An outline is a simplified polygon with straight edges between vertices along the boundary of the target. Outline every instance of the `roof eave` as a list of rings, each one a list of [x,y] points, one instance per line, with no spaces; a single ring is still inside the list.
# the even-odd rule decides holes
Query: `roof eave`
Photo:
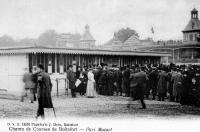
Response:
[[[37,53],[53,53],[70,54],[82,54],[99,55],[118,55],[139,56],[156,56],[158,57],[171,56],[170,54],[166,53],[157,52],[143,51],[121,51],[107,50],[103,50],[95,49],[97,50],[87,49],[72,49],[54,48],[35,48],[31,47],[33,48],[21,48],[15,49],[2,49],[0,50],[0,54],[19,54]]]
[[[185,32],[191,32],[196,31],[200,31],[200,29],[195,29],[191,30],[182,30],[183,34]]]

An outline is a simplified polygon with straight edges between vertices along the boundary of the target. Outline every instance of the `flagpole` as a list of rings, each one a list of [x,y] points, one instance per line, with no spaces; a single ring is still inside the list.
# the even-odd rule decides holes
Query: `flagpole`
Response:
[[[152,40],[153,42],[155,39],[154,32],[155,34],[154,30],[153,25],[151,28]]]

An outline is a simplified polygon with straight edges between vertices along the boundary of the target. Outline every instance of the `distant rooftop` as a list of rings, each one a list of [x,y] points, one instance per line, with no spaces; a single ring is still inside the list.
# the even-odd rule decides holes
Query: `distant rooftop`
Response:
[[[129,44],[127,45],[131,44],[134,45],[132,44],[137,44],[142,42],[140,41],[138,36],[134,35],[133,35],[127,39],[124,43],[125,44]]]
[[[82,36],[81,41],[95,41],[95,40],[91,34],[90,32],[90,28],[89,25],[86,25],[85,27],[85,31],[83,35]]]
[[[183,32],[192,31],[200,30],[200,22],[198,18],[198,13],[197,9],[194,8],[191,12],[191,18],[189,22],[186,26],[184,30],[183,31]]]

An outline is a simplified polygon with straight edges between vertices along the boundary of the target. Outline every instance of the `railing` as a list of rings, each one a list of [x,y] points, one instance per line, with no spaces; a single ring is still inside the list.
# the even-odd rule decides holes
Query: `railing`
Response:
[[[62,80],[66,81],[65,82],[65,95],[69,96],[68,95],[68,91],[69,87],[68,83],[69,84],[67,79],[65,78],[56,78],[56,87],[57,85],[56,94],[58,98],[59,94],[59,82]]]
[[[68,79],[65,77],[67,77],[66,73],[62,74],[58,73],[52,73],[54,74],[50,74],[50,76],[53,86],[52,91],[52,95],[57,96],[57,98],[60,94],[64,95],[63,94],[68,96],[69,86]]]
[[[180,59],[175,59],[174,61],[177,63],[181,62],[184,63],[200,63],[200,59],[193,59],[187,58],[184,58]]]

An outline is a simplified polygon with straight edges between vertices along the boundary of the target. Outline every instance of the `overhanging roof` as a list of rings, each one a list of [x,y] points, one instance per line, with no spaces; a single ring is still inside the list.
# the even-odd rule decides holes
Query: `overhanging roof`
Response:
[[[199,19],[191,19],[183,31],[183,32],[192,31],[199,31],[200,29],[200,23]]]
[[[117,55],[123,56],[127,55],[128,56],[171,56],[170,54],[161,52],[147,51],[135,51],[115,50],[111,50],[93,49],[81,49],[63,48],[58,48],[40,47],[17,47],[3,48],[4,47],[0,48],[0,54],[12,54],[29,53],[44,53],[61,54],[77,54],[94,55],[110,55],[119,56]]]

